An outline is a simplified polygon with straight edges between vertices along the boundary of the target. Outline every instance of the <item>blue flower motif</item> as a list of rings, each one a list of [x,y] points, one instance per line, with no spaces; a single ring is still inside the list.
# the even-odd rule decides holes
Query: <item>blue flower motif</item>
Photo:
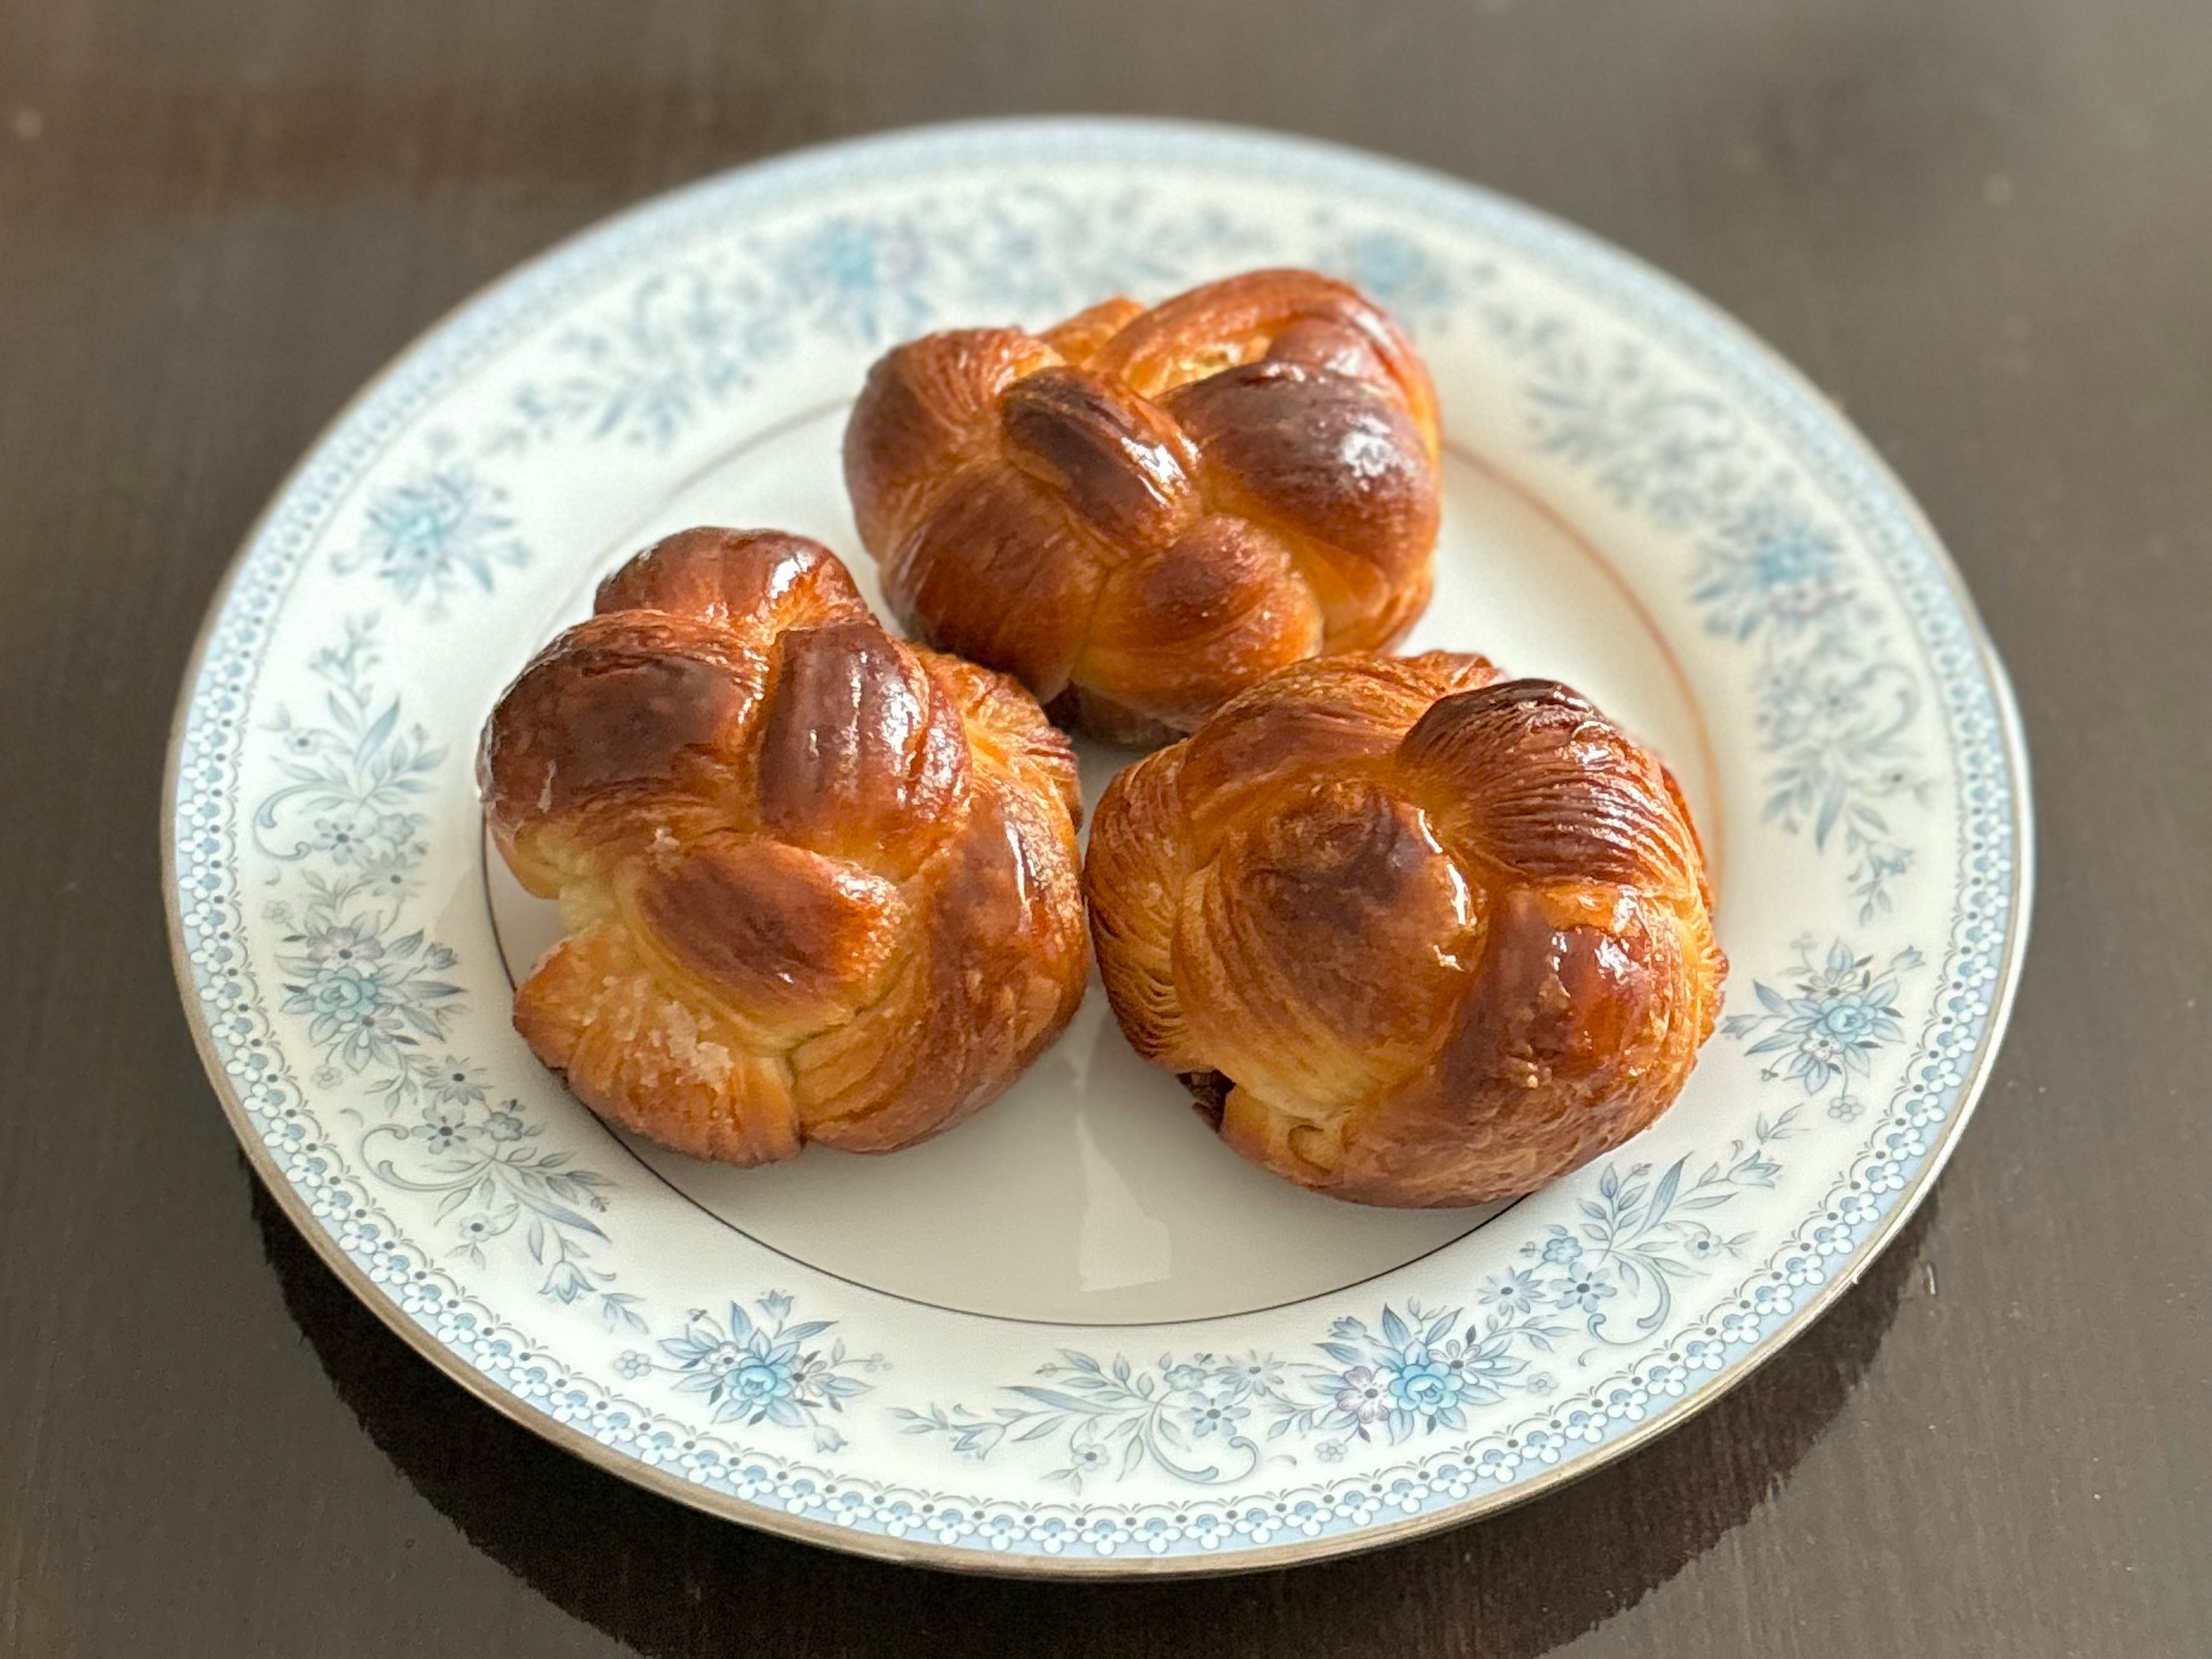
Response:
[[[1446,312],[1455,298],[1452,276],[1420,243],[1394,231],[1374,229],[1352,234],[1334,254],[1329,261],[1364,292],[1409,321],[1420,313]]]
[[[1163,1382],[1170,1390],[1196,1390],[1204,1388],[1208,1375],[1201,1366],[1188,1362],[1183,1362],[1166,1367],[1163,1374]]]
[[[1520,1314],[1528,1312],[1538,1291],[1532,1272],[1522,1270],[1490,1276],[1485,1282],[1479,1297],[1481,1305],[1508,1314]]]
[[[1407,290],[1426,269],[1429,263],[1422,250],[1407,237],[1379,230],[1354,237],[1347,246],[1353,277],[1376,298],[1389,300]]]
[[[422,1121],[411,1131],[414,1137],[427,1143],[427,1148],[434,1156],[460,1151],[477,1133],[468,1120],[465,1112],[455,1105],[434,1101],[422,1109]]]
[[[1551,1288],[1554,1300],[1563,1308],[1573,1308],[1593,1316],[1601,1310],[1601,1304],[1617,1292],[1602,1269],[1577,1267],[1570,1271],[1565,1277],[1553,1282]]]
[[[1392,1410],[1392,1395],[1389,1379],[1368,1366],[1354,1366],[1343,1372],[1339,1378],[1334,1403],[1337,1411],[1362,1426],[1375,1424],[1388,1417]]]
[[[434,975],[453,966],[453,953],[415,931],[392,938],[369,916],[358,914],[358,888],[310,874],[306,915],[276,959],[288,975],[284,1010],[309,1017],[308,1039],[355,1075],[375,1065],[371,1088],[398,1100],[412,1101],[432,1096],[441,1074],[424,1050],[423,1039],[442,1038],[459,1010],[459,987]],[[465,1099],[448,1079],[440,1098]]]
[[[359,867],[356,879],[362,893],[394,902],[409,896],[416,884],[415,869],[422,850],[416,847],[365,860]]]
[[[465,1246],[473,1247],[508,1231],[516,1218],[514,1211],[498,1212],[477,1212],[464,1216],[456,1225]]]
[[[333,925],[305,937],[302,949],[309,962],[318,966],[334,963],[343,967],[352,963],[374,962],[384,956],[384,945],[374,933],[358,924]]]
[[[350,966],[318,975],[299,1000],[315,1017],[310,1027],[310,1040],[323,1044],[370,1024],[381,1009],[385,994],[381,982]]]
[[[1396,1365],[1382,1371],[1392,1401],[1401,1407],[1431,1415],[1452,1406],[1462,1395],[1463,1380],[1459,1371],[1425,1350],[1413,1350]]]
[[[1346,1454],[1346,1443],[1341,1440],[1328,1440],[1320,1443],[1314,1448],[1316,1456],[1323,1462],[1333,1463],[1340,1462]]]
[[[1881,1034],[1880,1028],[1894,1024],[1888,1008],[1863,994],[1841,995],[1822,1010],[1818,1018],[1819,1029],[1840,1042],[1854,1042],[1870,1034]]]
[[[1188,1413],[1188,1420],[1194,1434],[1201,1438],[1215,1436],[1229,1439],[1237,1432],[1237,1425],[1249,1415],[1249,1409],[1237,1402],[1234,1396],[1224,1394],[1212,1395],[1204,1399]]]
[[[1583,1250],[1580,1242],[1572,1236],[1563,1231],[1555,1231],[1544,1245],[1540,1259],[1547,1265],[1570,1266],[1580,1259]]]
[[[755,1354],[732,1362],[726,1371],[728,1391],[738,1399],[769,1412],[795,1392],[796,1383],[787,1362],[769,1355]]]
[[[1765,628],[1792,632],[1834,609],[1842,598],[1842,543],[1794,502],[1764,498],[1754,502],[1704,548],[1699,585],[1692,591],[1692,599],[1706,606],[1708,626],[1714,631],[1747,640]]]
[[[511,1143],[522,1139],[526,1133],[526,1126],[522,1118],[511,1111],[501,1110],[489,1115],[483,1127],[485,1133],[495,1141]]]
[[[369,568],[405,602],[427,595],[434,601],[446,598],[471,579],[485,592],[493,589],[495,566],[526,563],[529,552],[513,535],[514,524],[502,509],[504,492],[479,477],[467,463],[448,457],[439,444],[430,464],[368,499],[361,541],[333,561],[341,574]]]
[[[1076,1490],[1080,1491],[1083,1478],[1103,1473],[1110,1464],[1110,1454],[1106,1447],[1091,1439],[1070,1443],[1070,1462],[1061,1473]]]
[[[1239,1395],[1271,1392],[1281,1386],[1285,1368],[1281,1361],[1253,1351],[1242,1358],[1224,1360],[1216,1369],[1213,1381]]]
[[[717,1340],[696,1341],[679,1356],[689,1376],[680,1386],[700,1389],[717,1405],[716,1419],[736,1418],[754,1424],[765,1420],[794,1427],[804,1421],[804,1415],[792,1397],[797,1389],[789,1353],[780,1354],[759,1331],[750,1331],[744,1341],[726,1337]],[[663,1344],[673,1353],[678,1352],[675,1345]]]
[[[325,817],[313,820],[310,845],[314,850],[325,854],[335,863],[343,865],[356,859],[362,851],[362,844],[351,823]]]
[[[1769,1063],[1764,1076],[1796,1080],[1807,1095],[1817,1094],[1840,1079],[1844,1100],[1850,1099],[1850,1079],[1870,1075],[1874,1055],[1885,1045],[1903,1040],[1897,969],[1906,964],[1901,957],[1890,971],[1877,978],[1869,958],[1857,956],[1838,940],[1817,964],[1808,947],[1803,950],[1794,995],[1785,995],[1760,981],[1752,988],[1765,1012],[1730,1017],[1723,1027],[1732,1036],[1763,1033],[1745,1052],[1779,1056]]]
[[[481,1104],[485,1096],[485,1074],[481,1067],[448,1054],[427,1085],[432,1101],[447,1105]]]
[[[683,1374],[678,1389],[707,1395],[715,1421],[739,1420],[750,1425],[772,1423],[781,1426],[823,1428],[818,1413],[842,1411],[842,1401],[872,1386],[844,1373],[849,1360],[841,1342],[827,1352],[805,1346],[807,1340],[830,1328],[828,1321],[789,1322],[790,1298],[773,1294],[757,1303],[767,1318],[757,1322],[740,1305],[732,1304],[726,1328],[702,1311],[695,1311],[682,1334],[660,1344]]]
[[[921,325],[929,313],[917,285],[929,258],[925,244],[911,226],[896,220],[878,221],[840,215],[825,221],[787,248],[781,261],[785,278],[793,293],[803,295],[822,321],[858,343],[869,344]]]
[[[631,1349],[625,1351],[616,1358],[613,1367],[617,1376],[626,1380],[634,1381],[648,1374],[653,1370],[653,1363],[649,1356],[638,1350]]]

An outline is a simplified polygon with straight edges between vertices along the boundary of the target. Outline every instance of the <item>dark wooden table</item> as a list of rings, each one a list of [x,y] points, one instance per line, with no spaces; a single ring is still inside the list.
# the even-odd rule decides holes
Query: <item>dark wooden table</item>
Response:
[[[2212,1651],[2212,9],[2203,0],[1620,0],[907,4],[827,0],[365,4],[354,0],[0,0],[0,1650],[16,1655],[1185,1654],[2202,1655]],[[649,191],[713,169],[848,131],[978,112],[1105,109],[1188,113],[1310,131],[1451,169],[1559,212],[1656,260],[1745,318],[1845,404],[1947,533],[2017,678],[2037,768],[2043,873],[2027,980],[1997,1077],[1933,1203],[1844,1304],[1753,1382],[1650,1450],[1528,1509],[1378,1556],[1244,1581],[1079,1589],[951,1579],[841,1559],[683,1512],[543,1447],[428,1370],[349,1299],[256,1191],[200,1072],[169,977],[155,862],[158,781],[171,703],[197,619],[237,540],[288,465],[356,385],[456,299],[555,238]]]

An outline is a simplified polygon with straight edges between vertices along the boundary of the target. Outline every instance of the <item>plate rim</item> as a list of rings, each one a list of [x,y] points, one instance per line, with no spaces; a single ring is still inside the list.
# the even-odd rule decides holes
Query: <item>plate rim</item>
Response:
[[[1711,1407],[1793,1342],[1851,1289],[1905,1228],[1942,1175],[1980,1102],[2008,1026],[2032,932],[2036,854],[2031,761],[2013,684],[1954,556],[1917,499],[1844,411],[1777,349],[1725,308],[1634,252],[1517,198],[1432,167],[1333,140],[1243,124],[1131,115],[1022,115],[906,125],[777,152],[688,180],[588,222],[480,284],[396,349],[308,440],[247,526],[204,605],[173,710],[163,769],[160,830],[163,902],[173,974],[201,1066],[255,1177],[337,1279],[402,1341],[466,1392],[518,1426],[606,1473],[717,1518],[854,1556],[990,1577],[1111,1579],[1212,1577],[1270,1571],[1377,1549],[1461,1526],[1541,1497],[1612,1465]],[[1879,1225],[1760,1342],[1708,1382],[1571,1460],[1424,1513],[1336,1533],[1212,1554],[1062,1555],[1008,1552],[863,1530],[738,1498],[618,1452],[489,1381],[407,1315],[314,1218],[262,1139],[216,1051],[191,971],[177,872],[178,796],[185,737],[203,667],[255,545],[329,442],[411,363],[420,350],[501,294],[562,264],[591,243],[747,177],[756,178],[923,143],[1048,133],[1066,140],[1188,137],[1201,144],[1240,143],[1399,176],[1429,189],[1459,193],[1527,222],[1636,277],[1724,337],[1796,398],[1825,412],[1826,428],[1889,498],[1941,576],[1992,699],[1996,732],[2014,786],[2008,796],[2012,861],[2005,939],[1985,1028],[1939,1137]]]

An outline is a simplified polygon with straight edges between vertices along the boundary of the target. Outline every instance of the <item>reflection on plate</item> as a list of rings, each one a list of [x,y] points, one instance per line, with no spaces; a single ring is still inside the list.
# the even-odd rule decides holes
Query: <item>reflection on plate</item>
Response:
[[[358,1294],[436,1362],[517,1419],[614,1470],[739,1520],[842,1547],[947,1565],[1070,1574],[1248,1568],[1355,1548],[1491,1510],[1619,1452],[1710,1398],[1814,1312],[1901,1223],[1957,1133],[2000,1031],[2026,916],[2026,779],[2003,682],[1933,534],[1828,407],[1727,322],[1626,258],[1512,204],[1397,165],[1267,135],[1141,123],[1041,122],[942,129],[841,146],[710,180],[613,222],[502,282],[404,356],[320,442],[256,530],[210,623],[180,719],[170,827],[178,960],[212,1075],[271,1190]],[[613,1135],[571,1100],[507,1026],[509,982],[551,939],[550,918],[484,854],[469,763],[477,726],[502,684],[628,551],[688,523],[776,526],[825,539],[867,580],[836,470],[842,412],[867,363],[888,342],[940,324],[1050,319],[1112,291],[1152,299],[1210,276],[1267,263],[1316,264],[1362,283],[1413,331],[1437,380],[1450,447],[1437,597],[1409,647],[1455,646],[1579,686],[1668,758],[1706,830],[1733,973],[1728,1013],[1677,1108],[1617,1153],[1516,1206],[1419,1214],[1336,1205],[1263,1176],[1214,1144],[1172,1081],[1134,1060],[1099,994],[1013,1092],[955,1133],[887,1160],[814,1152],[781,1170],[710,1169]],[[1089,801],[1118,760],[1085,752]]]

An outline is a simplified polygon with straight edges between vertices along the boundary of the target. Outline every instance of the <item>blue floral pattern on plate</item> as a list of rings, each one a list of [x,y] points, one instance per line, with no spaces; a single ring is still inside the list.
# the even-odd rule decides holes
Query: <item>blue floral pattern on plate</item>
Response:
[[[1853,1091],[1854,1081],[1870,1078],[1880,1050],[1905,1036],[1898,1002],[1901,976],[1919,965],[1919,952],[1909,946],[1877,970],[1871,957],[1858,955],[1843,940],[1834,941],[1820,957],[1814,940],[1800,940],[1798,959],[1787,981],[1788,994],[1757,980],[1752,988],[1763,1012],[1729,1016],[1723,1024],[1727,1036],[1759,1037],[1746,1052],[1773,1057],[1760,1075],[1795,1080],[1809,1097],[1836,1090],[1826,1108],[1831,1116],[1847,1122],[1861,1115],[1865,1104]]]
[[[489,593],[500,567],[518,568],[529,562],[530,550],[514,534],[514,522],[506,511],[507,491],[455,453],[451,435],[434,434],[425,462],[407,477],[380,489],[368,501],[359,541],[333,555],[332,567],[342,574],[364,570],[374,574],[402,602],[421,602],[433,618],[444,616],[447,601],[471,587]]]
[[[1887,913],[1916,854],[1892,817],[1900,801],[1926,805],[1932,787],[1915,744],[1923,702],[1918,678],[1901,657],[1887,612],[1871,602],[1838,526],[1804,497],[1796,474],[1766,459],[1737,409],[1670,374],[1641,339],[1593,340],[1571,321],[1495,303],[1485,313],[1494,337],[1522,368],[1530,433],[1538,451],[1587,473],[1607,498],[1692,543],[1691,596],[1711,633],[1753,650],[1751,683],[1761,744],[1770,759],[1764,817],[1826,849],[1838,843],[1851,861],[1847,878],[1860,924]]]
[[[434,1218],[450,1242],[447,1254],[483,1267],[487,1248],[510,1239],[545,1270],[538,1292],[558,1303],[595,1302],[610,1328],[644,1328],[634,1294],[613,1288],[617,1274],[592,1260],[609,1238],[601,1222],[614,1182],[538,1143],[544,1130],[518,1097],[489,1105],[486,1067],[443,1046],[466,1004],[461,988],[444,977],[457,966],[457,952],[410,921],[428,852],[422,801],[447,756],[403,714],[402,699],[377,689],[379,617],[372,612],[348,621],[339,641],[309,654],[307,672],[322,693],[313,719],[279,704],[270,722],[279,781],[250,815],[255,848],[271,866],[270,880],[294,896],[264,899],[261,915],[275,928],[283,1012],[304,1022],[304,1040],[320,1058],[309,1079],[327,1092],[355,1081],[386,1118],[364,1127],[356,1142],[362,1169],[389,1188],[437,1198]]]
[[[936,289],[988,311],[1012,307],[1039,323],[1115,293],[1153,289],[1177,280],[1193,253],[1236,248],[1262,262],[1275,244],[1266,230],[1224,210],[1164,215],[1146,191],[1126,189],[1094,203],[1055,189],[1011,190],[983,208],[951,210],[929,198],[889,213],[835,212],[786,236],[749,235],[714,246],[698,260],[656,270],[635,283],[624,302],[601,323],[563,331],[552,345],[566,368],[556,379],[527,379],[512,395],[508,416],[487,434],[491,453],[511,454],[571,434],[664,452],[809,340],[824,338],[872,350],[940,323]]]
[[[660,1342],[680,1391],[705,1395],[712,1422],[809,1429],[816,1451],[838,1451],[848,1443],[826,1418],[843,1412],[845,1401],[868,1392],[872,1385],[855,1373],[875,1374],[889,1368],[882,1355],[850,1356],[842,1339],[826,1346],[807,1345],[832,1328],[834,1321],[791,1321],[794,1299],[778,1291],[757,1297],[755,1314],[732,1302],[723,1322],[703,1310],[691,1310],[680,1334]],[[658,1369],[647,1356],[633,1350],[617,1364],[624,1380],[635,1381]]]

